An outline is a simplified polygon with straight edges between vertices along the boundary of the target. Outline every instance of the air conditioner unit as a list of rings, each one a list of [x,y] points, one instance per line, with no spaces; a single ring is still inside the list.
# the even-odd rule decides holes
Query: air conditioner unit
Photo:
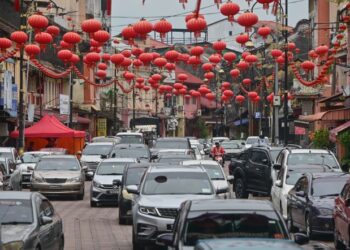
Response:
[[[203,110],[199,109],[197,111],[197,116],[201,116],[202,115],[202,111]]]

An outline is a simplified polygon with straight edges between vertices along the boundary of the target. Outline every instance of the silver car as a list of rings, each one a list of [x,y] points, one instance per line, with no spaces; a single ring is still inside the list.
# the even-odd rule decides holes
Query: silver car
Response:
[[[178,166],[151,166],[146,172],[138,189],[136,185],[127,186],[127,192],[135,194],[134,203],[132,208],[133,224],[133,228],[132,232],[133,238],[133,248],[138,249],[148,245],[154,245],[157,236],[161,233],[170,232],[173,228],[174,221],[181,203],[186,200],[209,199],[215,198],[217,193],[224,192],[220,189],[216,193],[212,183],[206,171],[201,167],[186,167]]]
[[[121,181],[125,166],[129,163],[136,163],[138,159],[130,158],[112,158],[104,160],[100,163],[96,170],[96,172],[93,178],[90,193],[91,193],[90,197],[90,203],[91,207],[95,207],[99,204],[106,203],[118,203],[118,198],[119,188],[115,185],[113,183],[114,180],[118,180]]]
[[[62,224],[62,220],[59,215],[55,212],[54,208],[47,198],[40,194],[35,192],[22,192],[6,191],[0,193],[1,240],[2,249],[13,249],[34,250],[41,249],[64,250],[64,236]]]
[[[17,169],[16,168],[16,164],[9,158],[0,158],[0,188],[3,190],[14,190],[18,191],[22,190],[21,181],[21,172]]]

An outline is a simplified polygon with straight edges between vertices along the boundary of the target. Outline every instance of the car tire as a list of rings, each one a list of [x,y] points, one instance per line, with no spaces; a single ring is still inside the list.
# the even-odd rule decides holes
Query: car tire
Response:
[[[339,238],[339,234],[338,234],[336,229],[334,229],[334,243],[335,249],[340,250],[345,250],[346,248],[342,241]]]
[[[144,246],[143,246],[139,243],[136,241],[134,233],[134,229],[131,230],[133,230],[132,235],[132,240],[133,250],[144,250]]]
[[[79,194],[77,196],[77,200],[83,200],[84,198],[84,196],[85,192],[83,188],[83,191]]]
[[[126,225],[127,223],[127,219],[122,217],[122,215],[120,209],[119,207],[118,218],[119,225]]]
[[[309,214],[306,214],[305,219],[305,225],[306,235],[310,238],[308,239],[312,239],[313,237],[312,227],[310,223],[310,218]]]
[[[235,193],[236,198],[246,198],[244,199],[248,198],[249,194],[249,193],[246,192],[246,189],[244,181],[242,178],[238,178],[234,181],[234,185]]]
[[[287,224],[288,230],[292,233],[294,233],[298,231],[298,228],[294,226],[293,221],[293,219],[290,211],[288,211],[287,220]]]
[[[62,236],[59,243],[59,250],[64,250],[64,240],[63,236]]]
[[[97,207],[97,202],[96,202],[92,200],[90,200],[90,206],[93,207]]]

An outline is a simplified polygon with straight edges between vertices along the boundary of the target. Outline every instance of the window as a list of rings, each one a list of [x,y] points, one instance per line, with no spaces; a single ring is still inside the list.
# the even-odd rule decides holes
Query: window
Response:
[[[231,35],[232,37],[233,32],[231,31],[228,32],[230,37]]]
[[[282,165],[282,164],[284,160],[284,152],[286,151],[282,151],[278,156],[276,160],[276,163]]]
[[[277,180],[279,180],[283,181],[285,170],[285,168],[283,168],[278,172],[277,176]]]
[[[186,105],[190,105],[190,98],[185,98],[185,103]]]
[[[268,158],[265,152],[261,151],[253,150],[252,153],[251,157],[251,161],[259,164],[263,164],[262,161],[264,160],[268,160]]]
[[[54,214],[54,210],[51,204],[46,200],[42,200],[40,207],[40,216],[45,216],[52,217]]]
[[[299,180],[295,186],[295,190],[298,192],[299,191],[304,191],[304,193],[307,193],[308,191],[308,181],[307,177],[303,177],[300,179]]]
[[[196,104],[197,103],[196,98],[193,98],[192,96],[192,104]]]

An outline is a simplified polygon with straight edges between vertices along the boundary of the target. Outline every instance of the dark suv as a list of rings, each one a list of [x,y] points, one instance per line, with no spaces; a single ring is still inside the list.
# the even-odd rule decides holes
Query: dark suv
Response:
[[[283,148],[278,147],[258,146],[254,146],[240,153],[237,159],[232,158],[229,167],[229,174],[234,176],[234,189],[237,198],[248,198],[249,193],[262,195],[269,196],[270,194],[272,183],[272,167],[276,158],[279,153]]]

